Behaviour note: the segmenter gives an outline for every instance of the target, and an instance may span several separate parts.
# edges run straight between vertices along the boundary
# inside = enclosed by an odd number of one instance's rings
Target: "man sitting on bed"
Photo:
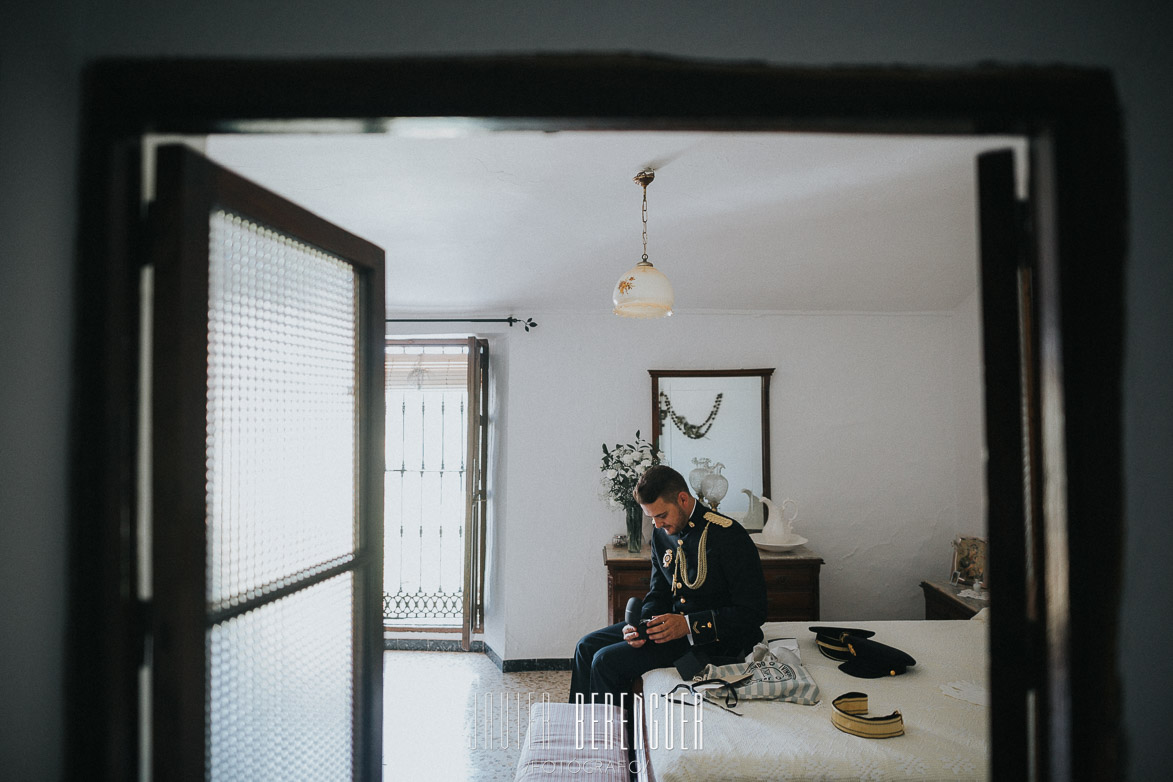
[[[763,637],[761,627],[766,617],[766,589],[759,555],[747,532],[735,521],[706,508],[692,497],[681,474],[664,464],[649,468],[641,477],[633,493],[645,514],[653,518],[651,582],[642,607],[642,619],[648,619],[646,642],[632,625],[621,622],[588,634],[577,643],[572,671],[570,703],[580,695],[587,701],[622,703],[619,694],[629,692],[634,681],[653,668],[668,667],[695,647],[710,657],[745,657]]]

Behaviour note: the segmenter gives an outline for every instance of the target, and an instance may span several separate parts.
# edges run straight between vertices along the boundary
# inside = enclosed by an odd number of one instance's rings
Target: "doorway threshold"
[[[439,630],[413,631],[392,630],[384,629],[383,650],[416,651],[446,651],[463,652],[458,629],[456,632]],[[470,652],[484,652],[485,648],[481,635],[477,634],[470,641]]]

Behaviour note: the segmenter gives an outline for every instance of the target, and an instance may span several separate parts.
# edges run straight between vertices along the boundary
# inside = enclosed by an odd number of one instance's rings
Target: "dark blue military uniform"
[[[667,613],[683,614],[688,617],[693,643],[697,645],[717,644],[710,654],[728,656],[747,654],[763,638],[761,626],[765,622],[767,606],[765,583],[759,554],[749,535],[740,524],[705,507],[698,502],[684,531],[678,537],[654,528],[651,542],[653,566],[650,589],[644,600],[642,618]],[[702,538],[706,541],[706,574],[702,583],[696,584],[700,564],[699,547]]]
[[[761,627],[766,617],[766,588],[759,555],[747,532],[737,522],[714,512],[697,502],[686,527],[680,535],[670,535],[657,528],[653,531],[651,583],[642,608],[642,619],[671,612],[688,616],[692,645],[686,637],[662,643],[649,642],[635,649],[622,638],[623,621],[584,636],[577,645],[572,670],[570,700],[581,694],[585,700],[602,700],[609,694],[617,704],[620,694],[628,692],[635,679],[653,668],[670,667],[696,645],[713,657],[745,657],[763,637]],[[703,539],[706,553],[702,559],[698,552]],[[677,568],[683,550],[686,567]],[[698,583],[698,571],[705,569],[703,582]]]

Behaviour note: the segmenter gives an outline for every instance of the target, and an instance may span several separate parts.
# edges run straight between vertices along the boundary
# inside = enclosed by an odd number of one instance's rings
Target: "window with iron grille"
[[[484,441],[477,430],[470,435],[469,426],[484,429],[481,399],[486,361],[475,362],[481,373],[470,371],[470,343],[487,352],[484,341],[389,340],[386,349],[386,414],[384,624],[393,628],[457,629],[466,624],[479,630],[481,609],[480,599],[471,600],[472,617],[466,617],[465,585],[469,583],[477,594],[483,582],[478,529],[482,515],[484,476],[479,444]],[[470,406],[470,386],[477,399]]]

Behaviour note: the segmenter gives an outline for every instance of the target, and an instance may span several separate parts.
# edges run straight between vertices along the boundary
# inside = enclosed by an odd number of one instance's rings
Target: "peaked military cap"
[[[816,633],[816,641],[819,651],[828,658],[841,661],[847,661],[851,656],[844,639],[848,634],[861,638],[868,638],[874,635],[873,631],[856,628],[821,626],[814,626],[807,629]]]
[[[840,670],[852,676],[860,678],[878,678],[902,674],[917,662],[909,655],[901,650],[863,637],[848,635],[843,638],[851,657],[839,666]]]

